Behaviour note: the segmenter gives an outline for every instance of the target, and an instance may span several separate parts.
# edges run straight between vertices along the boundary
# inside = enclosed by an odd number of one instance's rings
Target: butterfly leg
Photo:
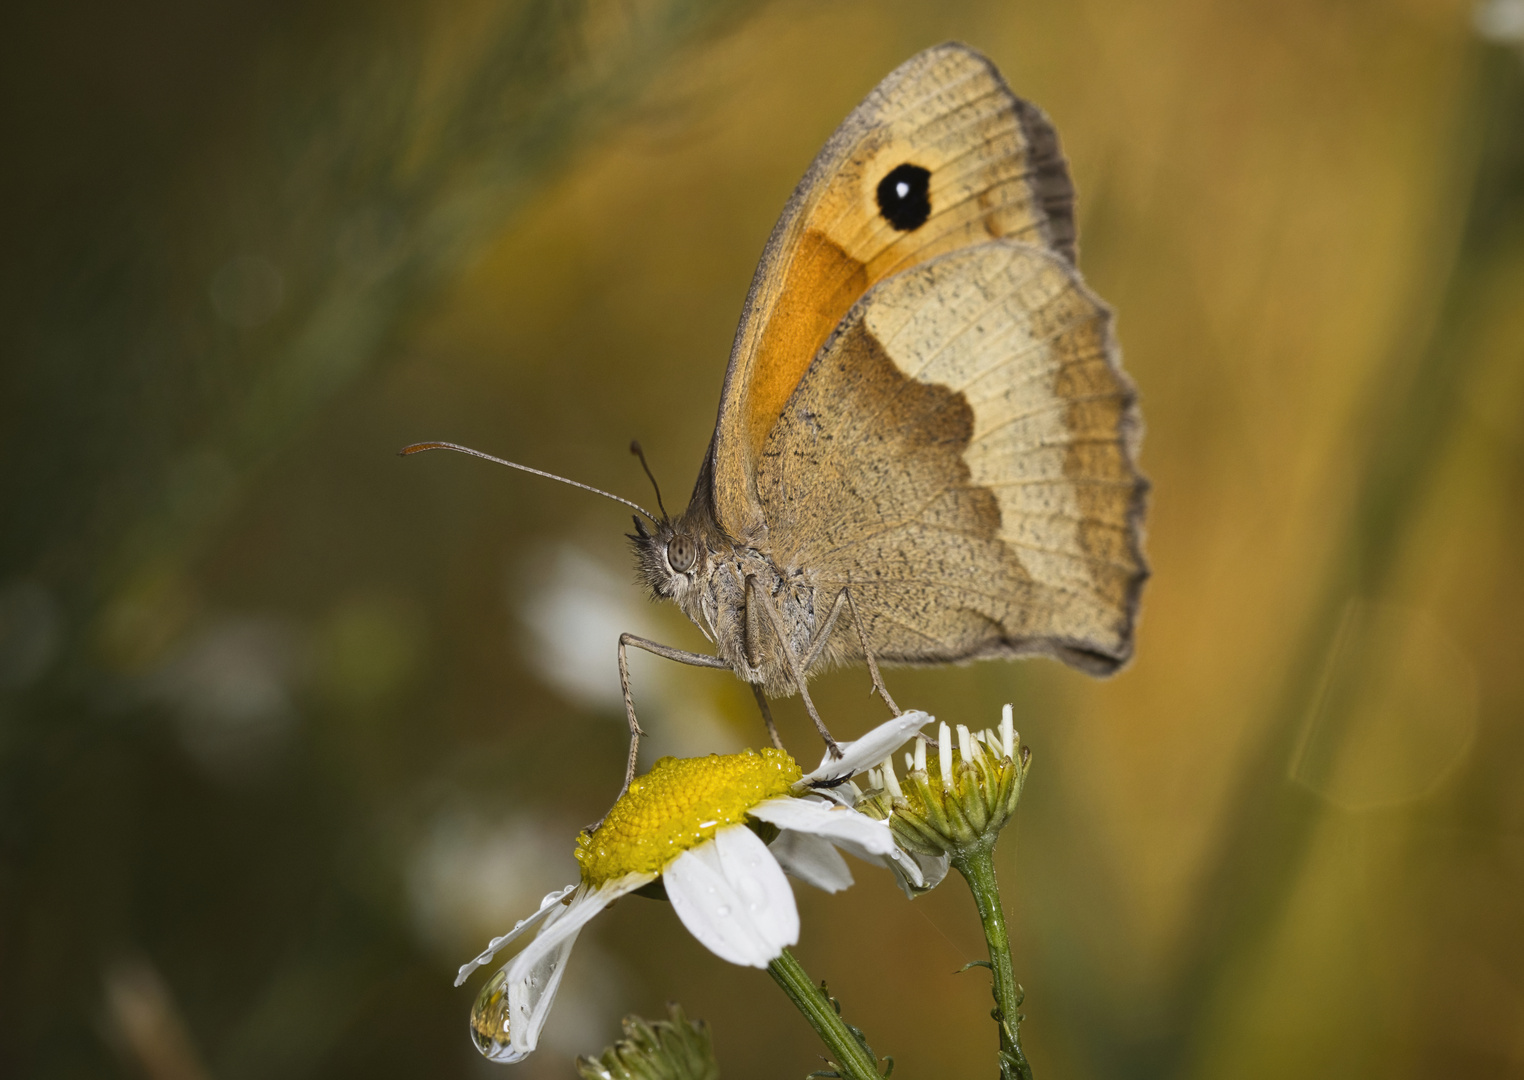
[[[686,651],[663,645],[629,633],[622,633],[619,638],[618,651],[618,666],[630,737],[630,744],[624,781],[618,797],[623,797],[635,775],[639,740],[645,734],[637,719],[631,691],[627,657],[627,646],[634,646],[658,656],[693,666],[730,669],[730,665],[721,658]]]
[[[753,610],[760,609],[765,615],[779,643],[779,650],[800,693],[807,712],[833,757],[841,757],[841,752],[835,740],[821,719],[808,693],[804,674],[788,645],[785,629],[782,625],[780,614],[764,599],[757,596],[756,578],[748,575],[745,582],[745,591],[748,619]]]
[[[844,587],[837,595],[825,622],[817,634],[801,664],[803,670],[808,671],[818,658],[847,603],[848,591]]]
[[[889,693],[882,679],[872,651],[867,642],[865,627],[849,589],[844,586],[840,595],[845,597],[850,608],[853,624],[856,629],[874,688],[886,704],[893,716],[899,716],[902,712]]]
[[[870,674],[873,690],[878,693],[895,716],[899,716],[902,712],[887,691],[871,649],[868,644],[865,630],[849,588],[844,586],[838,593],[831,610],[801,666],[807,671],[822,651],[844,608],[850,608],[853,620]]]
[[[759,685],[755,684],[747,684],[750,685],[758,704],[771,741],[775,748],[782,750],[784,747],[770,711],[766,697]]]

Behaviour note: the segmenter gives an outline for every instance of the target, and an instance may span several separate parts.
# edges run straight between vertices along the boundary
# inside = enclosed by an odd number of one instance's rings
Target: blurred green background
[[[1102,684],[1044,661],[889,674],[898,701],[962,723],[990,725],[1007,699],[1037,756],[1021,816],[1000,851],[1038,1077],[1524,1077],[1524,61],[1519,0],[1104,0],[992,3],[490,0],[293,3],[64,0],[0,15],[5,159],[0,185],[0,1075],[37,1078],[558,1077],[617,1035],[617,1017],[677,999],[711,1023],[728,1078],[799,1076],[818,1066],[818,1043],[765,976],[710,957],[659,902],[624,901],[583,936],[540,1053],[511,1072],[481,1062],[465,1035],[472,990],[451,988],[455,967],[574,873],[570,841],[616,791],[624,745],[612,643],[620,628],[699,647],[682,617],[642,599],[625,548],[626,513],[586,494],[454,456],[395,457],[408,441],[451,438],[647,501],[628,441],[640,437],[671,503],[682,503],[710,433],[727,351],[752,269],[777,212],[823,139],[877,80],[916,50],[951,37],[974,43],[1057,122],[1080,190],[1082,269],[1117,312],[1126,361],[1145,399],[1151,580],[1132,668]],[[986,976],[951,973],[982,950],[970,900],[956,882],[908,905],[881,871],[858,867],[859,887],[836,898],[801,891],[801,959],[908,1078],[993,1074]],[[730,677],[640,657],[633,664],[654,753],[729,750],[762,737],[748,692]],[[818,699],[838,732],[853,736],[881,717],[860,671],[822,679]],[[786,738],[805,761],[819,753],[795,700],[779,707]]]

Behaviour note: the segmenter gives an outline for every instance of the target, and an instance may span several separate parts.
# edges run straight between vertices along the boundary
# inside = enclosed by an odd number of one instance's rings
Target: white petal
[[[745,824],[721,828],[712,840],[684,852],[665,868],[662,877],[673,908],[689,931],[716,955],[738,965],[764,967],[798,939],[799,921],[791,889],[778,863],[762,841]]]
[[[827,751],[819,767],[796,783],[796,788],[814,783],[848,777],[877,764],[934,718],[919,710],[912,710],[885,722],[855,741],[837,744],[843,755],[836,759]]]
[[[826,892],[836,893],[853,885],[852,875],[844,860],[831,843],[822,838],[791,830],[783,830],[768,848],[786,873]]]
[[[546,919],[539,934],[504,967],[507,984],[507,1020],[510,1042],[501,1053],[493,1056],[492,1061],[509,1062],[521,1060],[535,1048],[565,969],[565,962],[580,931],[590,920],[615,900],[655,879],[652,874],[630,874],[592,889],[579,889],[569,906],[557,907],[556,913]]]
[[[873,861],[896,850],[894,839],[886,822],[873,819],[855,810],[809,798],[780,797],[763,801],[748,812],[753,816],[786,829],[822,837],[861,858]]]
[[[886,822],[873,819],[848,808],[830,805],[817,799],[781,797],[764,801],[748,811],[754,816],[783,828],[815,835],[870,863],[885,866],[904,878],[916,889],[924,889],[924,877],[919,864],[911,855],[898,847]]]
[[[490,962],[498,951],[526,931],[538,925],[555,910],[560,901],[573,892],[578,886],[574,884],[545,896],[536,912],[515,924],[512,930],[491,940],[485,950],[474,959],[460,968],[454,985],[458,987],[476,970]]]

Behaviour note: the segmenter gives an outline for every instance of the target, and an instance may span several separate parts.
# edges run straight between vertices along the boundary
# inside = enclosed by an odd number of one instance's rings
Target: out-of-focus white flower
[[[1519,48],[1524,48],[1524,0],[1483,0],[1473,11],[1473,25],[1480,36],[1490,41]]]
[[[509,593],[522,598],[518,610],[528,660],[536,674],[571,703],[604,713],[624,727],[623,695],[615,655],[620,634],[626,632],[662,641],[665,631],[648,604],[638,602],[625,574],[618,573],[569,543],[537,557],[529,587],[522,590],[516,578]],[[706,706],[690,689],[689,677],[712,680],[712,676],[635,651],[631,663],[646,667],[638,673],[637,704],[651,739],[642,745],[655,757],[740,749],[744,744],[713,707]]]
[[[578,933],[594,916],[617,899],[659,880],[676,913],[692,934],[719,957],[740,965],[765,967],[798,939],[799,917],[784,869],[831,892],[847,887],[852,880],[834,847],[876,862],[892,862],[911,879],[924,884],[918,864],[897,846],[888,825],[820,794],[881,761],[932,718],[919,712],[899,716],[854,742],[840,744],[841,753],[806,775],[786,752],[772,749],[698,758],[665,758],[633,784],[595,831],[578,836],[576,853],[582,881],[546,895],[537,910],[460,969],[456,986],[516,938],[534,930],[534,939],[485,984],[472,1010],[471,1029],[477,1048],[492,1061],[518,1062],[535,1049]],[[748,821],[779,830],[772,850]]]
[[[528,812],[499,816],[487,815],[454,805],[434,813],[409,852],[406,881],[417,936],[440,955],[451,956],[478,943],[533,905],[547,889],[564,881],[576,866],[567,847],[555,839],[569,824]]]
[[[220,618],[189,638],[161,667],[145,676],[141,685],[144,696],[169,704],[178,715],[181,739],[191,756],[209,772],[225,782],[236,782],[260,771],[274,760],[297,718],[293,692],[305,654],[300,634],[290,622],[269,616],[240,615]]]

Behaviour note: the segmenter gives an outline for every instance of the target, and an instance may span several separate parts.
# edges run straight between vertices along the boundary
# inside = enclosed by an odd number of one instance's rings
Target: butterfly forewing
[[[756,496],[756,462],[771,429],[817,352],[853,305],[876,283],[944,253],[1002,237],[1020,239],[1074,260],[1073,191],[1053,129],[1038,109],[1014,96],[990,61],[964,46],[952,44],[925,51],[895,71],[847,118],[817,158],[785,210],[759,266],[733,349],[708,469],[712,503],[718,523],[731,537],[750,540],[766,528]]]

